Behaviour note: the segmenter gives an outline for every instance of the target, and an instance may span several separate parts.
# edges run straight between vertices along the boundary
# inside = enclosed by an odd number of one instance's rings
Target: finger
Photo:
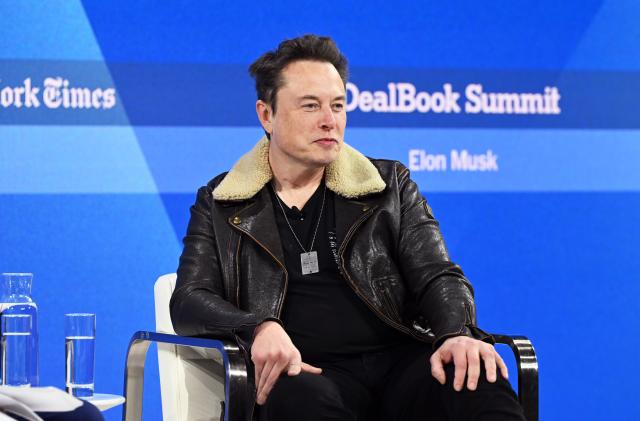
[[[491,345],[490,347],[482,356],[485,365],[486,373],[487,380],[492,383],[496,382],[497,377],[496,372],[496,356],[497,354]]]
[[[298,375],[303,371],[302,364],[290,364],[286,367],[287,371],[288,376],[294,376]]]
[[[303,362],[301,365],[301,370],[307,372],[315,374],[320,374],[322,373],[322,369]]]
[[[273,387],[282,373],[286,368],[287,364],[287,360],[281,360],[273,366],[263,387],[261,395],[261,399],[262,403],[266,402],[267,398]]]
[[[479,350],[475,347],[473,347],[467,351],[467,388],[472,391],[476,390],[477,385],[480,374],[480,359]]]
[[[262,393],[263,389],[269,375],[273,367],[274,363],[273,361],[267,361],[264,365],[261,373],[259,382],[257,382],[256,403],[260,404],[264,403],[261,401]]]
[[[508,369],[501,356],[496,352],[495,353],[495,357],[497,365],[499,368],[503,377],[507,380],[509,378]]]
[[[463,387],[464,381],[465,376],[467,371],[467,353],[463,350],[461,351],[457,351],[453,354],[453,358],[455,367],[454,381],[453,383],[455,391],[461,391]]]
[[[440,352],[435,352],[430,359],[431,371],[432,376],[441,384],[444,385],[446,381],[446,377],[442,361]]]
[[[264,368],[264,364],[262,363],[254,363],[255,367],[254,374],[255,372],[256,397],[257,396],[257,392],[259,383],[260,383],[261,373],[262,373]]]
[[[293,376],[297,375],[301,372],[302,368],[302,364],[301,357],[299,353],[296,353],[292,359],[291,359],[287,368],[287,373],[289,376]]]

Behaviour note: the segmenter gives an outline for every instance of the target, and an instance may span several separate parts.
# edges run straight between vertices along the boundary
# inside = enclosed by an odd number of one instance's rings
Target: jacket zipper
[[[380,288],[383,299],[395,315],[399,318],[401,317],[398,309],[396,305],[391,296],[391,292],[389,286],[385,285]]]
[[[236,253],[236,305],[239,309],[240,307],[240,303],[239,299],[240,291],[240,252],[241,248],[242,236],[240,235],[238,239],[238,243]]]

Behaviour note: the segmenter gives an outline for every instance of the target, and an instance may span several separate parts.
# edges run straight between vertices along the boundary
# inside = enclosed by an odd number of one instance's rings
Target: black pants
[[[524,415],[510,384],[498,372],[498,382],[489,384],[483,367],[476,391],[463,390],[457,393],[453,388],[454,365],[445,366],[447,381],[445,385],[441,385],[431,376],[429,360],[431,353],[428,345],[414,343],[395,347],[385,352],[369,353],[332,363],[308,362],[324,369],[321,375],[302,373],[297,376],[282,375],[271,392],[264,406],[258,408],[259,421],[401,421],[507,421],[525,421]]]

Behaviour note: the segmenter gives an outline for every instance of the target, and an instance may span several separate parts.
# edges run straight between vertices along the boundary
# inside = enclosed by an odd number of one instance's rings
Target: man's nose
[[[336,119],[333,110],[329,107],[323,107],[321,110],[321,117],[319,122],[320,126],[323,130],[331,130],[335,127],[336,123]]]

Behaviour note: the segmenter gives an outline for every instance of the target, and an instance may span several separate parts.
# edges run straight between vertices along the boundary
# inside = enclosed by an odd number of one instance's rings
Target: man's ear
[[[257,100],[256,105],[256,112],[259,120],[263,128],[266,133],[271,134],[272,132],[272,119],[273,115],[271,106],[263,101],[261,100]]]

